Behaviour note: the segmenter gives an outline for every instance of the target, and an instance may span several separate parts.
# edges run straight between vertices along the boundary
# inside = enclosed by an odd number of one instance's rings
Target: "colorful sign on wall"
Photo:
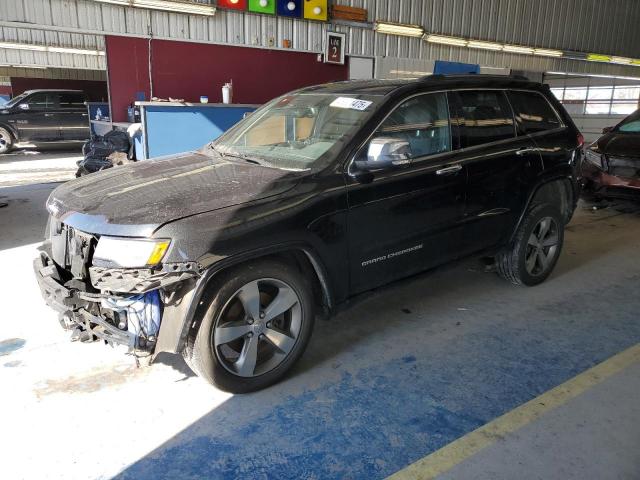
[[[222,9],[245,10],[254,13],[267,14],[272,15],[276,13],[281,16],[326,22],[329,18],[329,0],[217,0],[217,6]]]
[[[222,8],[240,10],[247,10],[247,0],[218,0],[217,5]]]
[[[277,0],[277,14],[281,16],[300,18],[302,15],[302,0]]]
[[[266,14],[275,14],[276,8],[275,0],[249,0],[249,11],[252,12]]]
[[[328,21],[328,0],[303,0],[303,15],[305,19],[320,21]]]

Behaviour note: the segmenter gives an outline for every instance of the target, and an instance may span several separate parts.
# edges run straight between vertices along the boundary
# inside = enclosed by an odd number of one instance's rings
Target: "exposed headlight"
[[[590,149],[586,149],[585,154],[585,160],[599,168],[599,169],[603,170],[605,169],[604,164],[603,155],[594,151]]]
[[[102,236],[99,240],[93,256],[94,265],[114,267],[148,267],[156,265],[161,262],[170,244],[170,240],[160,240],[130,239]]]

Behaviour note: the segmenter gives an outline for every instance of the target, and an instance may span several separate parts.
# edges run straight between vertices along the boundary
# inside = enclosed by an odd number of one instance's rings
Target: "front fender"
[[[18,133],[15,127],[5,122],[0,121],[0,128],[3,128],[9,131],[13,137],[16,142],[19,142]]]
[[[286,253],[301,252],[307,257],[313,268],[321,286],[324,299],[329,309],[333,309],[333,293],[326,270],[317,253],[310,246],[299,243],[291,243],[271,246],[257,249],[228,257],[210,266],[196,279],[186,282],[170,297],[165,302],[165,308],[154,354],[154,358],[160,352],[178,353],[182,351],[186,343],[192,324],[197,318],[200,304],[211,281],[222,271],[234,266],[267,256]]]

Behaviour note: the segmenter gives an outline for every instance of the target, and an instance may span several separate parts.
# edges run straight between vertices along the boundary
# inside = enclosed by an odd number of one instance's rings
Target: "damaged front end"
[[[174,338],[165,339],[164,346],[158,349],[164,317],[170,317],[170,323],[184,316],[183,308],[201,272],[200,266],[195,262],[167,263],[139,268],[130,268],[113,265],[95,255],[99,237],[85,233],[52,219],[49,228],[49,239],[42,245],[40,254],[34,261],[34,269],[42,295],[47,304],[59,312],[59,319],[62,327],[72,332],[71,339],[85,342],[102,341],[113,346],[121,345],[137,357],[149,356],[161,350],[173,351],[177,342]]]
[[[640,199],[640,155],[635,151],[614,154],[601,151],[595,144],[585,150],[584,162],[582,166],[582,173],[585,190],[598,197],[617,198],[636,200]]]

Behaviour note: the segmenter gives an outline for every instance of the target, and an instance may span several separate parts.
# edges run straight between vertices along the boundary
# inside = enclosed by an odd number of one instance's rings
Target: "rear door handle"
[[[44,116],[47,117],[51,117],[55,115],[52,113],[45,113]]]
[[[539,149],[537,148],[525,148],[515,151],[516,155],[521,156],[531,153],[535,153],[539,151]]]
[[[436,174],[439,175],[450,175],[455,173],[461,170],[462,169],[462,165],[458,164],[437,170],[436,169]]]

